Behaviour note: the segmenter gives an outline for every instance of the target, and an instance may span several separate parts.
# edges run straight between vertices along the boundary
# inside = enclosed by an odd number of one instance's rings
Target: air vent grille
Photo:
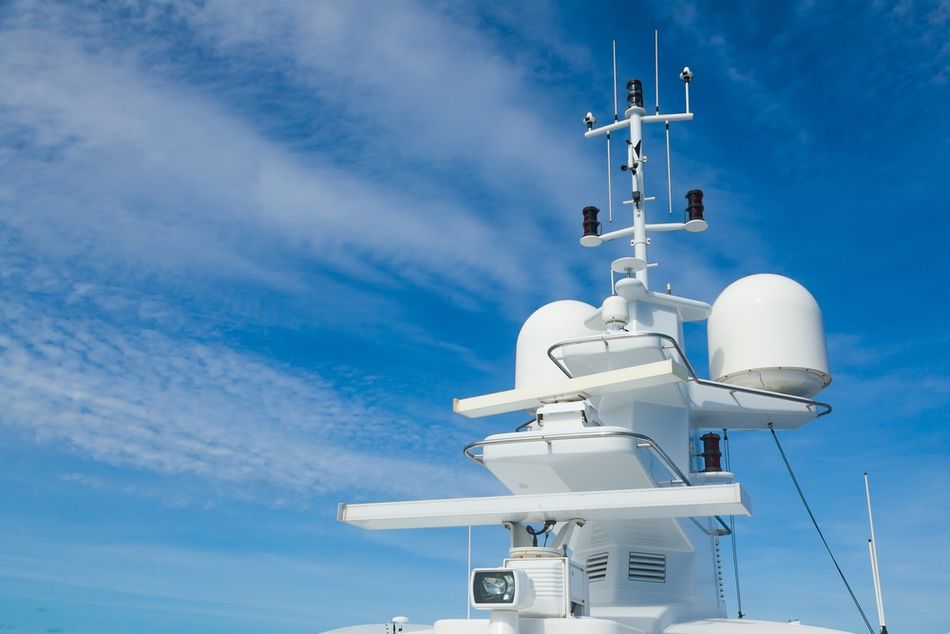
[[[628,564],[628,576],[629,580],[659,583],[665,583],[666,579],[666,556],[659,554],[636,552],[630,552]],[[590,565],[590,559],[588,559],[588,568]]]
[[[605,552],[589,556],[586,562],[586,571],[589,582],[592,582],[604,580],[606,576],[608,560],[608,553]]]

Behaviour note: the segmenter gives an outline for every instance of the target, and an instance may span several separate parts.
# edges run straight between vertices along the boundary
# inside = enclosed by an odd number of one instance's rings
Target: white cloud
[[[238,490],[238,486],[283,491],[305,497],[328,491],[371,491],[403,495],[457,491],[458,469],[411,461],[409,452],[421,449],[420,428],[384,407],[369,404],[354,395],[341,396],[335,386],[315,373],[278,366],[218,344],[179,339],[142,326],[118,326],[75,305],[65,314],[53,301],[23,296],[16,279],[0,293],[0,317],[5,325],[0,341],[0,389],[5,401],[3,423],[44,443],[61,444],[80,455],[109,464],[169,474],[191,475]],[[358,390],[358,385],[349,391],[373,400],[372,389]],[[474,486],[469,477],[464,488]]]
[[[481,55],[469,60],[462,87],[480,94],[448,97],[440,85],[427,88],[440,100],[432,113],[412,115],[411,110],[426,100],[415,88],[395,89],[391,67],[364,74],[341,63],[347,52],[334,49],[332,58],[306,50],[307,60],[323,59],[323,72],[341,65],[336,74],[321,75],[306,86],[332,108],[345,74],[350,87],[385,96],[385,117],[375,106],[365,113],[370,125],[366,133],[328,122],[342,138],[305,159],[268,139],[205,90],[149,71],[146,62],[156,55],[147,42],[112,48],[100,42],[88,16],[69,24],[70,11],[45,8],[44,19],[11,20],[0,44],[0,107],[5,112],[2,136],[7,142],[0,163],[10,177],[2,198],[4,220],[34,246],[49,255],[81,258],[87,265],[137,267],[167,275],[196,271],[255,280],[276,288],[301,289],[300,272],[289,266],[278,274],[261,262],[294,253],[356,276],[372,270],[430,288],[447,284],[481,297],[496,298],[499,287],[511,295],[530,288],[521,245],[533,241],[541,251],[550,249],[540,233],[543,218],[521,215],[496,227],[496,210],[470,209],[453,188],[428,182],[417,161],[424,158],[435,168],[454,157],[478,158],[480,173],[497,172],[494,186],[520,189],[531,173],[513,182],[512,170],[532,172],[544,162],[547,177],[569,173],[564,161],[534,150],[545,139],[542,128],[518,100],[520,77],[501,60]],[[405,50],[374,49],[374,59],[405,59],[406,87],[446,78],[458,69],[439,65],[448,52],[434,50],[456,41],[443,33],[416,56]],[[425,14],[404,13],[397,38],[373,40],[377,46],[416,43],[433,24]],[[245,19],[268,31],[260,46],[279,48],[282,34],[271,18],[277,11]],[[369,149],[362,164],[338,165],[339,145]],[[331,5],[306,5],[318,12],[308,20],[323,25],[315,38],[322,42]],[[389,130],[411,129],[395,141],[399,152],[376,133],[384,120]],[[564,267],[549,271],[549,281],[562,287],[574,285]],[[220,30],[234,37],[251,36],[229,22]],[[207,13],[241,21],[243,15],[207,9]],[[501,113],[506,124],[499,125],[488,112]],[[542,215],[560,210],[541,204]]]

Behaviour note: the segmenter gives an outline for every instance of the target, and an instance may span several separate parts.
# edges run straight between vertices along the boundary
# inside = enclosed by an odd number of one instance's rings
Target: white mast
[[[647,115],[644,107],[642,82],[636,78],[627,82],[627,108],[624,112],[625,119],[597,128],[593,127],[596,120],[591,112],[583,119],[588,127],[584,137],[591,138],[627,128],[629,135],[626,163],[620,169],[630,172],[631,198],[623,202],[632,206],[632,226],[603,234],[594,234],[586,229],[580,244],[589,247],[599,246],[603,242],[623,237],[630,237],[634,257],[625,259],[624,270],[632,272],[645,289],[649,290],[648,268],[656,265],[648,260],[649,232],[685,230],[695,232],[706,230],[707,224],[702,218],[701,191],[696,202],[699,209],[699,216],[677,223],[647,224],[645,204],[654,198],[647,198],[644,193],[644,171],[647,158],[643,151],[643,125],[650,123],[665,123],[667,130],[670,122],[693,120],[693,114],[688,111],[674,114],[660,114],[657,92],[657,114]],[[684,81],[688,96],[688,85],[693,75],[687,66],[680,74],[680,78]]]

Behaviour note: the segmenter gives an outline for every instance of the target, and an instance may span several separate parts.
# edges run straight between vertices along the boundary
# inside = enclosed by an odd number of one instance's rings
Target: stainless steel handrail
[[[512,436],[501,438],[490,438],[470,443],[464,447],[463,452],[467,457],[480,464],[484,464],[483,456],[473,453],[473,449],[480,447],[530,441],[542,441],[550,443],[556,440],[565,440],[614,437],[628,437],[638,440],[637,448],[643,448],[643,443],[657,456],[672,473],[678,477],[683,486],[695,486],[670,457],[652,438],[643,434],[627,430],[592,430],[594,431],[560,433],[538,436],[530,439],[522,437]],[[691,518],[706,534],[723,536],[731,533],[730,529],[720,516],[713,516],[723,528],[710,532],[693,518]]]
[[[548,348],[547,355],[558,368],[569,378],[574,378],[570,371],[563,365],[562,361],[554,356],[554,351],[569,345],[602,341],[606,348],[608,341],[644,337],[657,337],[670,343],[688,371],[689,380],[698,384],[727,390],[733,393],[737,392],[763,396],[799,403],[822,410],[816,412],[815,419],[820,418],[832,412],[832,405],[803,397],[752,388],[747,388],[700,378],[675,338],[665,333],[657,332],[637,332],[621,331],[615,334],[606,334],[579,338],[557,343]]]

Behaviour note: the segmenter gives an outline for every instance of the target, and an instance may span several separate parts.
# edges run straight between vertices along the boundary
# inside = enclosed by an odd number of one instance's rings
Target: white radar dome
[[[729,285],[715,301],[707,324],[710,374],[718,382],[806,397],[813,397],[831,382],[821,310],[810,292],[794,280],[776,274],[759,274],[743,278]]]
[[[520,388],[546,384],[566,377],[550,359],[547,354],[548,349],[554,344],[571,339],[594,335],[601,333],[586,326],[584,321],[597,309],[586,303],[574,300],[560,300],[545,305],[538,309],[525,321],[518,336],[516,354],[515,387]]]

